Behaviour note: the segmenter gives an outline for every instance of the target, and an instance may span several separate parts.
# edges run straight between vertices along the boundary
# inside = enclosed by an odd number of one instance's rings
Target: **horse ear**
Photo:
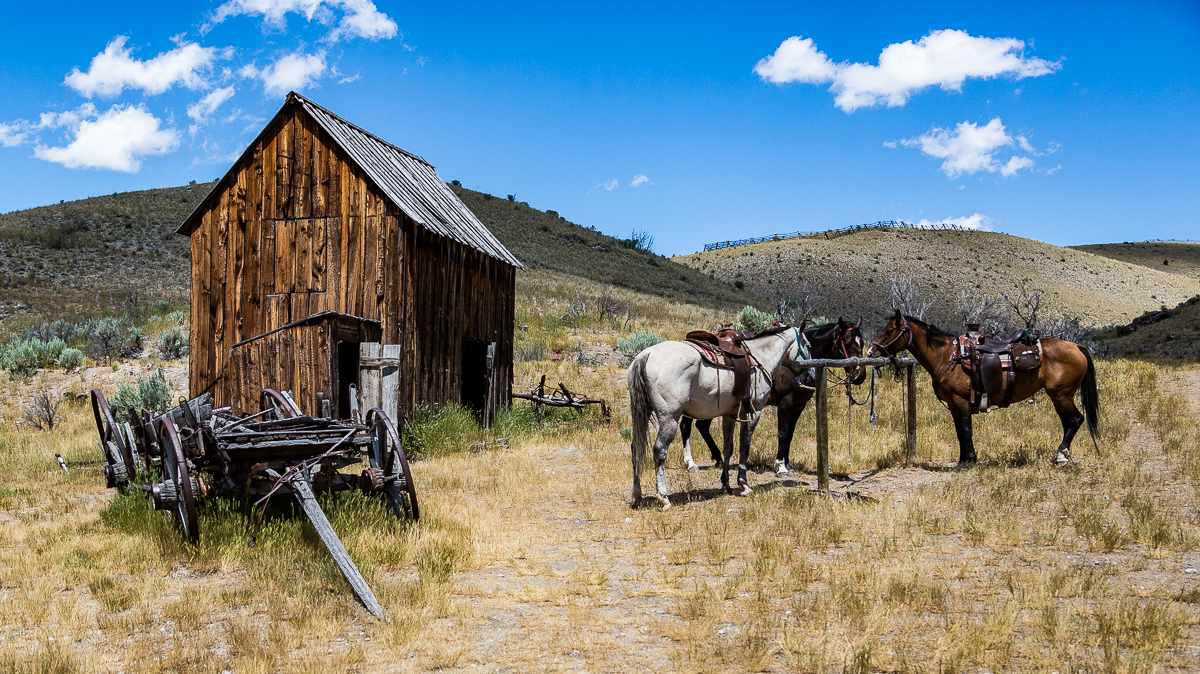
[[[863,319],[860,317],[855,325],[856,328],[861,328],[862,322]]]
[[[839,315],[838,322],[839,326],[844,325],[845,321],[843,317]]]
[[[808,322],[808,317],[805,317],[798,328],[798,330],[802,331],[805,330]]]
[[[898,319],[902,318],[901,312],[898,306],[895,310],[895,318]]]

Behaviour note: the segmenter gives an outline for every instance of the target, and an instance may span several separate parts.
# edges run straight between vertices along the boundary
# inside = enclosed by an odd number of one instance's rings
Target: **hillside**
[[[1089,333],[1089,339],[1097,344],[1099,352],[1106,356],[1119,357],[1171,359],[1187,360],[1193,362],[1200,361],[1200,294],[1170,309],[1163,305],[1159,310],[1147,312],[1127,324]]]
[[[1169,241],[1147,241],[1073,246],[1074,249],[1161,271],[1194,278],[1200,277],[1200,243]]]
[[[0,333],[12,328],[21,317],[52,317],[100,314],[120,307],[131,291],[137,290],[142,301],[161,298],[187,301],[189,241],[173,232],[213,185],[208,183],[108,195],[0,214]],[[764,304],[763,298],[662,257],[624,246],[621,241],[567,221],[552,211],[543,212],[522,204],[452,185],[477,215],[528,268],[557,270],[603,284],[610,284],[676,301],[729,310],[751,303]]]
[[[744,290],[666,258],[627,247],[629,243],[568,221],[553,210],[539,211],[522,202],[515,202],[451,184],[452,188],[485,225],[529,268],[547,268],[665,298],[714,308],[733,309],[749,304],[763,304],[765,300],[748,289]]]
[[[910,230],[871,230],[829,239],[810,237],[751,245],[675,258],[680,262],[728,281],[742,280],[747,288],[773,299],[797,299],[806,285],[822,312],[879,319],[891,308],[891,279],[910,278],[925,297],[937,299],[930,315],[948,324],[955,324],[955,301],[962,292],[995,296],[1001,291],[1011,292],[1022,282],[1045,291],[1043,309],[1078,318],[1088,325],[1124,324],[1148,309],[1174,305],[1200,292],[1198,280],[1075,250],[995,232],[953,232]]]
[[[121,303],[130,290],[137,290],[143,299],[188,297],[188,241],[173,232],[209,190],[212,184],[196,184],[184,186],[114,194],[2,214],[0,217],[0,325],[21,314],[66,315],[102,312]]]

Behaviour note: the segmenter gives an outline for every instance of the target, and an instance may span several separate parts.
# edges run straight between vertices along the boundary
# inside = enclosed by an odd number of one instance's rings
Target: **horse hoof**
[[[779,477],[784,477],[790,473],[788,466],[783,462],[775,462],[775,474]]]
[[[699,471],[699,468],[697,464],[693,463],[688,463],[687,466],[687,470],[694,473]]]
[[[1069,455],[1064,452],[1059,451],[1055,459],[1055,466],[1064,466],[1070,463]]]
[[[671,505],[670,500],[663,498],[660,499],[661,506],[661,510],[664,511],[670,509]]]
[[[752,488],[747,484],[741,484],[741,490],[739,495],[743,497],[750,496],[753,492]]]
[[[976,462],[969,460],[965,460],[959,462],[955,468],[960,472],[967,472],[972,466]]]

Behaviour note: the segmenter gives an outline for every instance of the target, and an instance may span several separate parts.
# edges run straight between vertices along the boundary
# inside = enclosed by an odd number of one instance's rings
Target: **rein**
[[[912,331],[905,316],[901,315],[901,329],[899,333],[885,344],[881,344],[876,341],[872,341],[871,346],[880,350],[886,356],[890,357],[892,354],[886,351],[901,338],[907,336],[907,340],[904,349],[898,349],[897,352],[901,351],[910,347],[912,343]]]

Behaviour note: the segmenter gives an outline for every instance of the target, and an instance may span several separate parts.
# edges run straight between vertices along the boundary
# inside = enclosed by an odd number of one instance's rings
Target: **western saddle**
[[[1018,330],[1006,339],[999,340],[989,338],[980,333],[980,324],[968,324],[966,334],[957,338],[949,367],[960,363],[971,379],[971,405],[980,412],[987,413],[992,406],[1004,408],[1011,404],[1015,388],[1016,371],[1036,370],[1041,366],[1042,352],[1040,337],[1028,328]]]
[[[707,361],[717,367],[734,371],[733,395],[740,401],[738,421],[750,421],[756,413],[751,399],[750,378],[752,369],[756,364],[753,358],[746,350],[743,342],[745,338],[754,336],[748,332],[741,333],[729,328],[723,328],[715,334],[702,330],[690,331],[685,338],[686,342],[696,348]]]

